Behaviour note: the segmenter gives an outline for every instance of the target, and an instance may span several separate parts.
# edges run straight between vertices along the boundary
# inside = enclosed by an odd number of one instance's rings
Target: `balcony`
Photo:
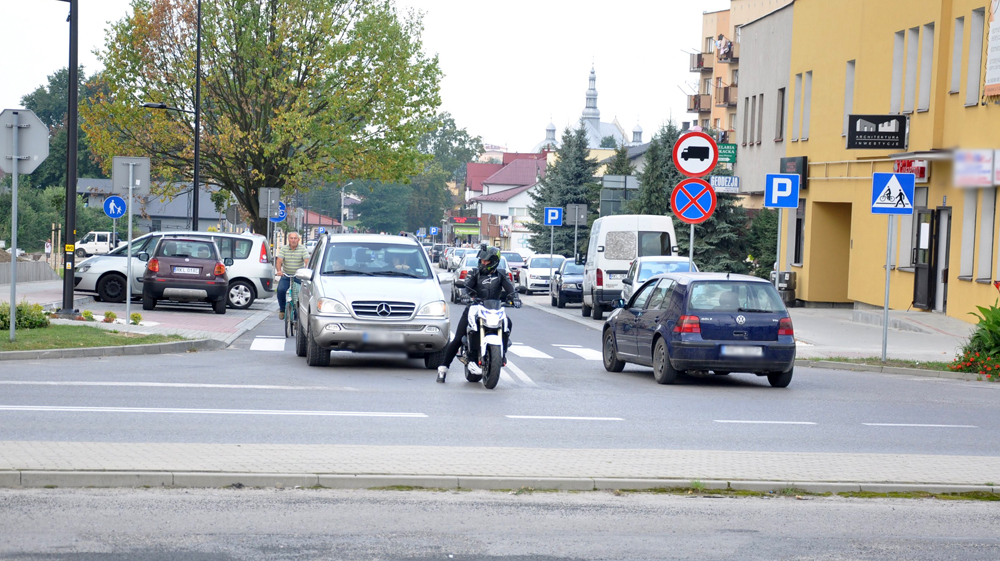
[[[714,63],[714,56],[710,53],[692,53],[690,56],[690,72],[712,72]]]
[[[702,113],[711,112],[712,108],[711,101],[711,95],[705,94],[700,94],[696,95],[688,95],[687,112],[692,113]]]
[[[740,43],[736,42],[728,42],[718,53],[718,62],[730,64],[739,62]]]
[[[738,90],[737,86],[734,85],[730,86],[716,86],[715,101],[716,106],[721,107],[736,107],[738,104]]]

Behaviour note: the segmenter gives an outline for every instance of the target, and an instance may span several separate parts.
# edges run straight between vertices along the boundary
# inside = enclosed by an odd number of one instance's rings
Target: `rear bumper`
[[[143,281],[143,293],[149,294],[155,299],[167,299],[183,301],[216,301],[227,297],[228,285],[225,281],[210,285],[205,283],[190,283]]]
[[[392,324],[360,321],[354,318],[338,317],[328,317],[312,315],[309,318],[309,332],[319,346],[333,350],[368,351],[404,350],[408,352],[436,352],[446,347],[450,338],[450,319],[418,320]]]
[[[609,304],[621,298],[622,291],[620,290],[598,289],[594,291],[594,297],[595,303],[599,303],[603,304],[607,303]]]
[[[756,345],[751,342],[742,343],[747,345],[764,347],[763,357],[731,357],[721,355],[721,348],[725,343],[714,341],[672,341],[670,351],[670,362],[676,370],[714,370],[730,372],[786,372],[794,366],[796,351],[795,344],[762,342]]]
[[[276,284],[273,277],[267,278],[259,278],[259,285],[261,289],[256,297],[264,299],[273,297],[276,289]]]

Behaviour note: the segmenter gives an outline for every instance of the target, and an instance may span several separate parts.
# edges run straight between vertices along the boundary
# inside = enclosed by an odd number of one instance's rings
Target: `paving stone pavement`
[[[700,450],[618,449],[554,449],[491,447],[321,445],[145,443],[0,441],[0,471],[99,471],[383,475],[595,478],[709,480],[911,483],[967,485],[992,485],[1000,480],[1000,457],[884,454],[740,452]]]

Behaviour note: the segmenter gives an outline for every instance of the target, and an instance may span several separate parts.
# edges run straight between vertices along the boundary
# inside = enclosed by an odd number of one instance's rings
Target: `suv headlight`
[[[336,300],[328,298],[320,298],[317,304],[317,313],[321,315],[350,315],[350,312],[344,304]]]
[[[447,304],[443,301],[436,301],[424,305],[418,312],[417,316],[427,318],[443,318],[447,317]]]

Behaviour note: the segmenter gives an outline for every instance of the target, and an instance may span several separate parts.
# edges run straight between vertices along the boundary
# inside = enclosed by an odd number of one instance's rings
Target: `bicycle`
[[[284,320],[285,337],[288,338],[295,336],[295,332],[297,323],[296,319],[300,281],[293,278],[290,283],[286,299],[286,306]]]

